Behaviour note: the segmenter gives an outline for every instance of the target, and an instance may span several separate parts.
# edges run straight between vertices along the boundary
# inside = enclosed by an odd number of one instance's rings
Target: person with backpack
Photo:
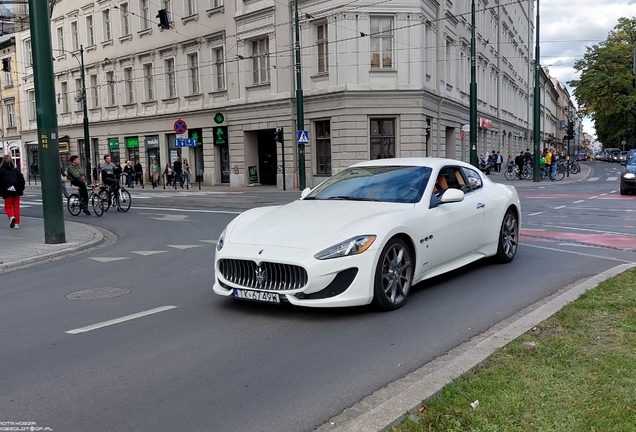
[[[2,197],[5,201],[4,206],[5,212],[10,221],[10,228],[18,229],[20,221],[20,199],[25,189],[25,180],[23,175],[18,168],[16,168],[10,155],[5,155],[0,163],[0,189],[2,192]]]

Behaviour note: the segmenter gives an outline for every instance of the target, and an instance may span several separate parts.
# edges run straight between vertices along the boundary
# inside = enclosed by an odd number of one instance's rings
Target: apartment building
[[[108,153],[116,160],[140,159],[145,168],[153,158],[163,166],[180,156],[189,160],[196,179],[208,184],[243,186],[254,182],[281,186],[283,174],[287,185],[296,184],[298,167],[297,130],[308,130],[309,142],[305,147],[307,186],[312,186],[354,162],[378,158],[418,156],[437,156],[469,160],[469,134],[464,132],[469,121],[471,23],[470,2],[446,2],[405,0],[348,2],[299,0],[300,72],[302,79],[304,125],[296,125],[294,4],[268,0],[91,0],[57,0],[50,20],[60,141],[68,143],[68,153],[84,154],[83,103],[88,104],[92,166]],[[533,127],[533,2],[525,1],[508,4],[478,0],[476,4],[476,74],[478,101],[478,153],[485,154],[495,149],[511,155],[531,145],[530,132]],[[21,88],[24,96],[23,136],[30,161],[37,150],[32,67],[29,31],[19,32]],[[165,10],[169,26],[159,27],[158,10]],[[275,129],[284,129],[284,145],[274,141]],[[553,100],[551,90],[543,102]],[[81,80],[82,56],[85,84]]]
[[[0,57],[2,68],[0,72],[0,157],[10,153],[14,162],[17,166],[23,169],[25,161],[21,157],[24,153],[24,149],[22,143],[20,126],[21,122],[20,112],[21,112],[20,106],[19,81],[17,71],[16,44],[16,38],[12,35],[0,37]]]

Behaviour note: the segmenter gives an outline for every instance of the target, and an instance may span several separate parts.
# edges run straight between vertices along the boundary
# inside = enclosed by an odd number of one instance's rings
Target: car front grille
[[[222,276],[228,281],[232,283],[243,287],[264,290],[294,290],[304,287],[308,282],[308,276],[306,270],[301,267],[292,265],[266,262],[257,263],[249,260],[221,259],[219,262],[219,269]]]

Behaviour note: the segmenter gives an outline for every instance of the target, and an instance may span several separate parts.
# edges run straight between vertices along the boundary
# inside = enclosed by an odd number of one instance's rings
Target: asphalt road
[[[519,184],[523,212],[522,243],[515,261],[505,266],[481,262],[416,286],[404,307],[396,312],[380,313],[369,307],[327,310],[272,306],[221,298],[212,293],[214,241],[235,213],[251,206],[284,203],[296,196],[289,193],[206,194],[195,191],[166,195],[133,190],[133,207],[127,215],[109,211],[101,218],[80,217],[117,234],[117,241],[98,250],[0,275],[0,421],[33,421],[58,431],[150,430],[155,431],[310,431],[371,393],[441,355],[497,323],[562,288],[624,262],[636,261],[636,217],[633,211],[636,196],[620,197],[615,174],[619,165],[592,163],[594,174],[588,181],[572,184]],[[42,216],[36,192],[23,198],[25,216]],[[68,294],[85,294],[85,300],[68,300]]]

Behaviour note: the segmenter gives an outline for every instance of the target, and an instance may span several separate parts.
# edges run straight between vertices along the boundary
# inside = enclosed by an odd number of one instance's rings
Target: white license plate
[[[239,289],[234,289],[233,292],[234,297],[241,299],[263,302],[272,303],[280,303],[279,294],[270,292],[249,290]]]

